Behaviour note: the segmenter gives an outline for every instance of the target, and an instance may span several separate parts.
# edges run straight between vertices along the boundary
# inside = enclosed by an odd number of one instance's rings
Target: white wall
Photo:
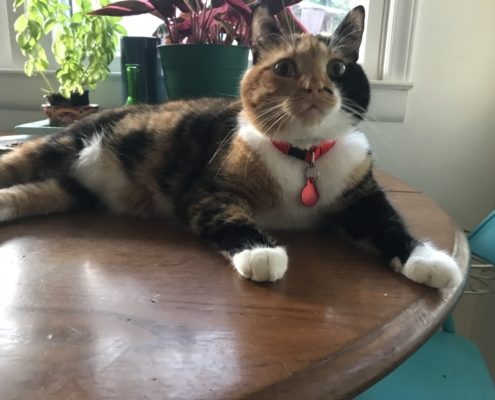
[[[419,0],[411,61],[410,80],[415,84],[409,95],[405,123],[380,123],[366,129],[376,151],[378,165],[433,197],[466,229],[470,229],[495,206],[495,24],[493,20],[495,13],[495,0],[461,0],[453,2],[448,0]]]
[[[419,0],[411,63],[410,80],[415,84],[409,95],[404,123],[380,123],[365,128],[374,146],[379,166],[430,195],[466,229],[470,229],[495,207],[495,22],[495,0],[459,0],[454,2],[447,0]],[[466,295],[462,297],[454,314],[459,333],[473,340],[481,350],[495,380],[495,295]]]

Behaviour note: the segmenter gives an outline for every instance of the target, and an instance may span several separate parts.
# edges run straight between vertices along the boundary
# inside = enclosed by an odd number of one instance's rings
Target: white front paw
[[[456,286],[461,282],[462,278],[461,272],[454,259],[444,252],[437,249],[428,243],[421,243],[412,252],[410,256],[401,270],[401,273],[413,281],[437,288],[443,288]]]
[[[279,246],[274,248],[266,247],[261,247],[243,250],[233,256],[232,261],[235,268],[243,277],[256,281],[275,281],[282,278],[287,270],[288,262],[288,257],[284,248]]]

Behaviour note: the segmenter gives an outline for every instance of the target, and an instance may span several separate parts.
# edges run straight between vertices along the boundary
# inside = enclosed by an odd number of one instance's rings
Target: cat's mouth
[[[314,103],[302,109],[297,115],[299,118],[305,121],[315,122],[322,119],[327,113],[328,111],[323,107],[315,103]]]

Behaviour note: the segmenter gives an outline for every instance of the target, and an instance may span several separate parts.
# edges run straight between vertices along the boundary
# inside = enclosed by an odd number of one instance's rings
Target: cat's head
[[[245,118],[261,132],[275,139],[296,143],[310,143],[332,138],[341,134],[358,121],[366,111],[369,101],[369,83],[361,67],[357,62],[364,26],[364,7],[357,7],[350,11],[330,38],[308,34],[300,34],[288,35],[283,33],[265,5],[260,5],[255,8],[252,19],[253,65],[246,73],[241,83],[241,96]]]

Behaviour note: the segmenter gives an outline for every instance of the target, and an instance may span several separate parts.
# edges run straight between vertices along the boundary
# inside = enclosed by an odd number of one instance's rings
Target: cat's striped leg
[[[221,250],[223,254],[230,258],[235,269],[244,277],[256,281],[274,281],[283,277],[287,269],[288,261],[286,250],[282,246],[277,246],[273,240],[256,226],[251,217],[251,211],[248,203],[233,195],[225,193],[206,195],[196,202],[189,212],[190,224],[193,230],[201,237],[213,243]]]
[[[50,136],[46,136],[23,143],[22,146],[15,148],[8,152],[0,156],[0,188],[5,188],[10,186],[44,180],[65,174],[70,168],[71,164],[75,158],[77,153],[76,143],[77,139],[66,132],[61,132]]]
[[[388,201],[384,193],[370,174],[355,191],[355,197],[347,208],[338,215],[337,222],[354,240],[368,240],[378,249],[386,261],[397,271],[414,281],[436,288],[444,288],[458,284],[462,278],[459,268],[453,258],[445,252],[438,249],[428,242],[421,242],[411,236],[401,218],[397,212]],[[348,194],[352,197],[352,191]]]
[[[57,179],[54,178],[39,182],[15,185],[8,188],[0,189],[0,222],[9,221],[25,217],[62,212],[77,208],[83,208],[95,205],[97,201],[96,197],[71,178],[67,177],[62,177]]]

